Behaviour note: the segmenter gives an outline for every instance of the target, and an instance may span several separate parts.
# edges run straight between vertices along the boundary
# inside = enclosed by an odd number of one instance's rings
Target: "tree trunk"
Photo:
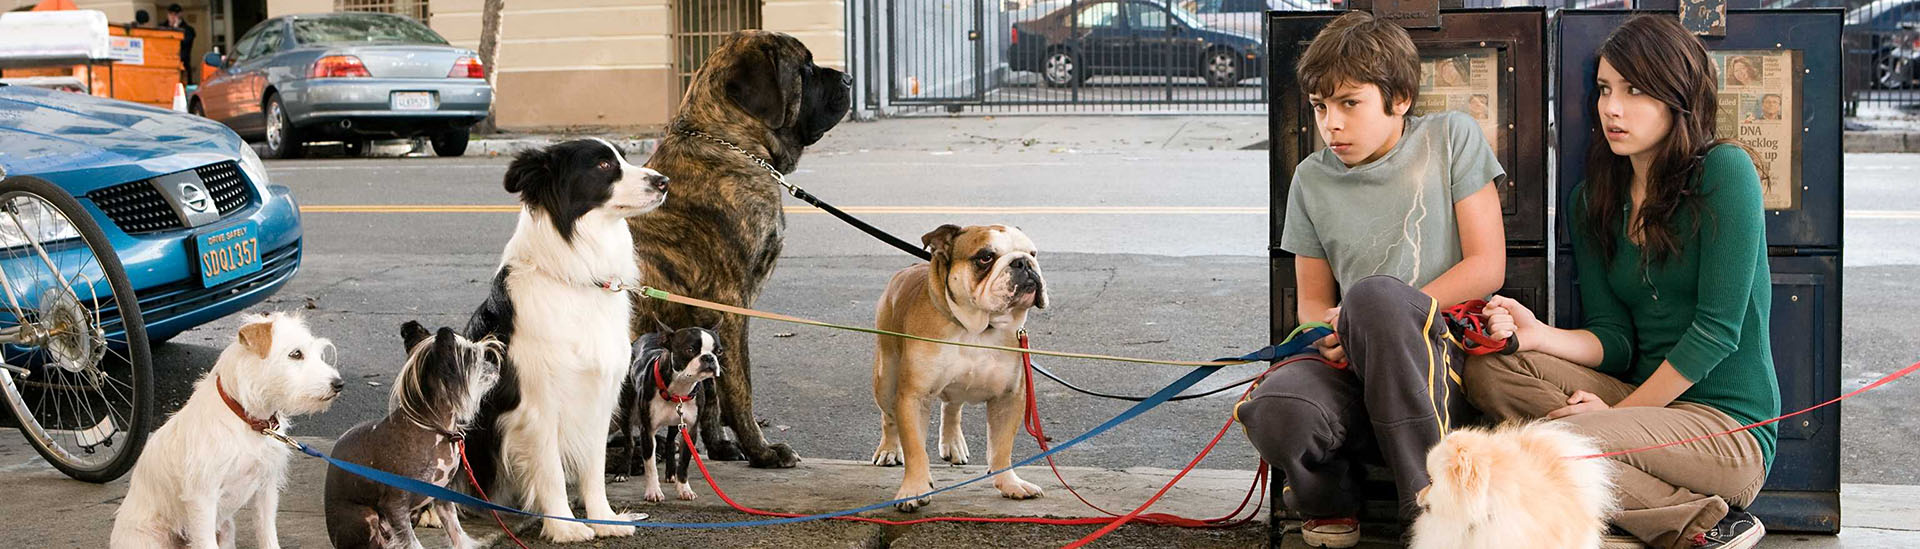
[[[497,63],[499,42],[501,35],[501,16],[505,0],[484,0],[483,7],[482,26],[478,53],[485,68],[486,79],[495,93],[495,105],[498,101],[498,75],[500,68]],[[488,117],[479,126],[480,133],[493,133],[496,129],[494,115],[490,106]]]

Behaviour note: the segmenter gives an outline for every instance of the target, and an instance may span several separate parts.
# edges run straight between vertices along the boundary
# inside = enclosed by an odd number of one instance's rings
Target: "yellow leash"
[[[946,345],[1048,356],[1133,363],[1192,367],[1211,366],[1225,366],[1249,363],[1253,360],[1175,361],[1083,353],[1062,352],[945,340],[864,327],[843,325],[775,313],[765,312],[678,295],[648,286],[636,286],[623,283],[603,282],[598,287],[611,292],[635,292],[644,297],[710,310],[775,321],[895,337]],[[1289,334],[1289,339],[1303,331],[1315,327],[1327,327],[1322,323],[1304,323]]]

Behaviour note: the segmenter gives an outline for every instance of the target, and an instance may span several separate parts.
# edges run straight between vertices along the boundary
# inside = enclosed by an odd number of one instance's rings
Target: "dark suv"
[[[1258,37],[1207,27],[1196,14],[1152,0],[1102,0],[1072,4],[1036,19],[1012,24],[1008,54],[1010,70],[1038,72],[1047,86],[1077,86],[1093,75],[1163,75],[1200,77],[1213,86],[1234,86],[1243,80],[1260,77],[1265,73],[1265,51]]]

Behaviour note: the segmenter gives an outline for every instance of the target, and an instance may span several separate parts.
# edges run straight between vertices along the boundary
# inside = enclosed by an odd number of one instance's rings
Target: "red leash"
[[[1667,443],[1639,448],[1605,453],[1580,456],[1571,456],[1567,459],[1583,459],[1606,458],[1655,450],[1733,434],[1775,423],[1825,407],[1879,387],[1920,370],[1920,363],[1915,363],[1861,388],[1817,405],[1771,419],[1729,430]]]
[[[1196,467],[1201,460],[1226,434],[1236,419],[1230,418],[1201,453],[1164,486],[1139,507],[1127,514],[1111,522],[1104,527],[1064,547],[1068,549],[1078,549],[1110,533],[1126,523],[1141,518],[1143,522],[1154,523],[1155,518],[1163,514],[1143,514],[1145,510],[1155,503],[1187,474]],[[1295,362],[1310,360],[1322,362],[1330,367],[1341,368],[1345,363],[1334,364],[1315,354],[1308,354],[1289,359],[1275,364],[1268,369],[1268,373]],[[1259,465],[1256,482],[1264,483],[1269,473],[1268,465],[1263,461]],[[1242,397],[1243,401],[1258,386],[1257,382],[1244,391]],[[1255,513],[1239,523],[1243,524],[1256,518],[1260,507],[1256,506]]]
[[[1517,340],[1511,336],[1504,339],[1494,339],[1487,331],[1487,320],[1484,314],[1487,303],[1483,300],[1471,300],[1442,309],[1440,313],[1448,322],[1451,328],[1458,329],[1465,340],[1461,346],[1465,353],[1476,356],[1496,353],[1510,355],[1518,350]]]
[[[899,526],[938,522],[1006,523],[1070,526],[1107,524],[1105,528],[1078,542],[1074,546],[1082,545],[1111,531],[1120,525],[1136,520],[1148,523],[1203,528],[1216,528],[1237,526],[1256,520],[1264,504],[1264,497],[1255,506],[1252,514],[1236,521],[1232,519],[1244,510],[1256,491],[1264,495],[1270,471],[1263,461],[1257,471],[1254,485],[1238,507],[1227,516],[1213,519],[1192,519],[1159,513],[1145,514],[1144,510],[1155,502],[1188,473],[1224,438],[1235,420],[1230,419],[1190,463],[1143,505],[1126,515],[1117,515],[1093,505],[1071,489],[1054,467],[1055,476],[1081,501],[1101,512],[1116,516],[1067,519],[996,517],[932,517],[899,521],[864,517],[844,516],[831,519]],[[802,514],[774,512],[745,506],[732,499],[717,483],[698,451],[692,453],[696,465],[715,495],[735,510],[753,515],[788,518],[807,516]],[[1047,448],[1044,433],[1040,431],[1032,383],[1029,357],[1023,353],[1029,402],[1028,420],[1029,433],[1035,433],[1043,452]],[[1275,364],[1268,371],[1303,360],[1327,361],[1317,356],[1308,355],[1291,359]],[[683,442],[693,449],[694,443],[689,430],[682,430]],[[1252,386],[1242,395],[1251,394]]]
[[[464,438],[456,442],[456,448],[461,460],[462,467],[466,472],[469,479],[476,492],[483,501],[490,501],[484,490],[478,482],[467,459],[464,444]],[[506,525],[497,512],[489,510],[501,528],[515,544],[523,549],[528,549],[527,545],[514,534],[513,530]],[[456,517],[441,517],[441,521],[454,520],[460,520]]]
[[[1209,519],[1194,519],[1161,513],[1141,515],[1135,517],[1143,523],[1193,528],[1219,528],[1239,526],[1257,518],[1259,509],[1263,506],[1264,500],[1256,506],[1253,514],[1243,519],[1235,520],[1257,491],[1263,494],[1268,475],[1266,464],[1262,461],[1257,470],[1256,477],[1239,507],[1225,516]],[[1039,413],[1033,378],[1033,368],[1030,354],[1022,354],[1024,380],[1026,385],[1026,401],[1025,428],[1043,452],[1049,449],[1048,438],[1045,434]],[[1055,477],[1067,491],[1088,507],[1106,515],[1119,518],[1125,517],[1094,504],[1080,494],[1064,478],[1051,456],[1047,456],[1047,462]],[[1201,452],[1192,463],[1197,463],[1208,454],[1234,421],[1230,419],[1219,434]],[[1023,332],[1018,339],[1020,348],[1026,349],[1029,344],[1027,337]],[[1304,357],[1280,363],[1272,368],[1303,359]]]

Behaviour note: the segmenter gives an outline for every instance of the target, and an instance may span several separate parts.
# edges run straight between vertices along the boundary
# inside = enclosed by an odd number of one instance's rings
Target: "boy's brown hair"
[[[1418,52],[1407,32],[1396,24],[1375,18],[1365,11],[1350,11],[1336,19],[1318,33],[1296,65],[1298,83],[1304,92],[1329,98],[1341,84],[1350,83],[1358,85],[1372,84],[1381,91],[1386,113],[1393,116],[1393,105],[1402,99],[1411,104],[1417,98],[1420,76],[1420,64]]]

